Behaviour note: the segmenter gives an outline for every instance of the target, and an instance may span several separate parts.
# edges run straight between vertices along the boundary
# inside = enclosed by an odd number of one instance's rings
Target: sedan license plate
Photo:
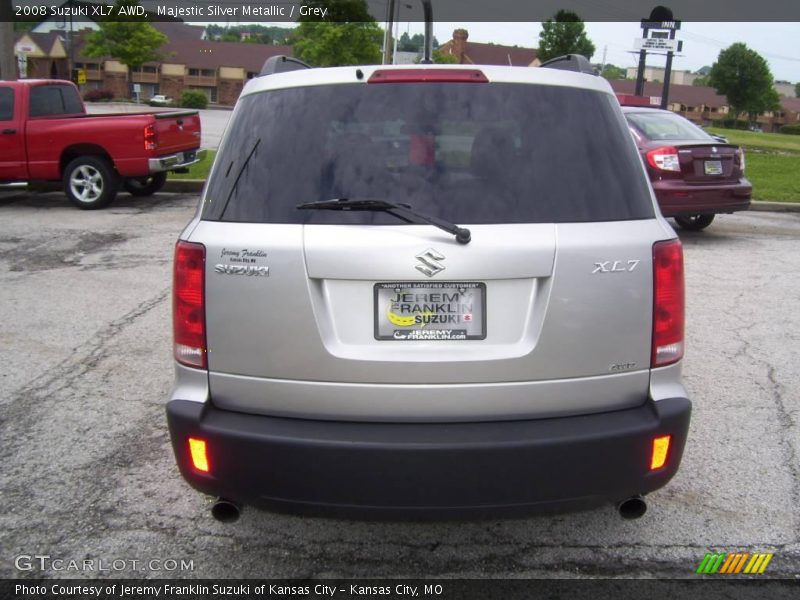
[[[375,336],[376,340],[419,341],[481,340],[486,338],[486,287],[485,283],[467,282],[388,282],[374,284],[374,312]]]
[[[713,160],[711,161],[705,161],[704,165],[705,175],[723,175],[722,162],[718,160]]]

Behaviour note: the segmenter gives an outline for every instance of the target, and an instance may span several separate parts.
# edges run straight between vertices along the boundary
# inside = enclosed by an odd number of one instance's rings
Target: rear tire
[[[95,156],[82,156],[72,160],[66,167],[63,177],[63,186],[68,199],[77,207],[86,210],[91,210],[103,208],[109,205],[115,197],[119,186],[119,176],[106,158]]]
[[[146,177],[126,179],[123,183],[123,188],[133,196],[141,197],[153,195],[159,191],[164,185],[167,179],[167,172],[161,172]]]
[[[683,229],[691,231],[699,231],[709,226],[715,218],[715,214],[696,214],[698,215],[680,216],[674,217],[675,222]]]

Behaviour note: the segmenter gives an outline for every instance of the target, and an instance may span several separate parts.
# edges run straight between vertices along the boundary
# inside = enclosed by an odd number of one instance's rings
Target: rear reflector
[[[653,250],[654,295],[651,367],[659,367],[675,363],[683,357],[684,347],[684,276],[682,247],[680,241],[676,239],[654,244]]]
[[[194,438],[189,438],[188,441],[192,463],[194,468],[202,472],[208,473],[210,471],[210,467],[207,454],[207,446],[206,441]]]
[[[663,436],[653,439],[650,470],[654,470],[663,467],[666,463],[671,439],[670,435]]]
[[[489,83],[483,72],[477,69],[426,69],[393,69],[375,70],[369,79],[367,83],[403,83],[438,82]]]
[[[680,168],[678,150],[674,147],[663,147],[647,152],[646,156],[648,162],[653,168],[664,171],[680,172]]]
[[[205,247],[201,244],[180,241],[176,244],[174,268],[173,309],[174,356],[179,363],[192,367],[207,369],[204,293]]]

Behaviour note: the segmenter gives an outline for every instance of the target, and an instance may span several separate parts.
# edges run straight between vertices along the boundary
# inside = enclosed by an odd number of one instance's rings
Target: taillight
[[[745,168],[745,154],[743,148],[740,147],[737,149],[737,153],[739,158],[739,164],[742,174],[744,174]]]
[[[173,309],[174,357],[180,364],[203,369],[207,368],[204,290],[205,247],[201,244],[180,241],[176,244],[174,268]]]
[[[144,129],[144,150],[155,150],[158,144],[157,135],[154,124],[147,124]]]
[[[682,244],[677,239],[654,244],[653,251],[654,292],[651,367],[659,367],[675,363],[682,358],[684,350],[684,277]]]
[[[488,83],[488,79],[482,71],[477,69],[389,69],[377,70],[368,78],[368,83],[408,83],[433,82]]]
[[[647,152],[646,156],[647,160],[651,167],[661,170],[679,172],[680,168],[678,152],[675,147],[661,147]]]

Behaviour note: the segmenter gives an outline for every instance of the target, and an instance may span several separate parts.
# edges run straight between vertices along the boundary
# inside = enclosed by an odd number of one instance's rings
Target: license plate
[[[481,340],[486,338],[486,287],[485,283],[467,282],[387,282],[374,284],[374,310],[375,336],[376,340],[419,341]]]
[[[723,175],[722,163],[718,160],[713,161],[705,161],[704,165],[705,175]]]

